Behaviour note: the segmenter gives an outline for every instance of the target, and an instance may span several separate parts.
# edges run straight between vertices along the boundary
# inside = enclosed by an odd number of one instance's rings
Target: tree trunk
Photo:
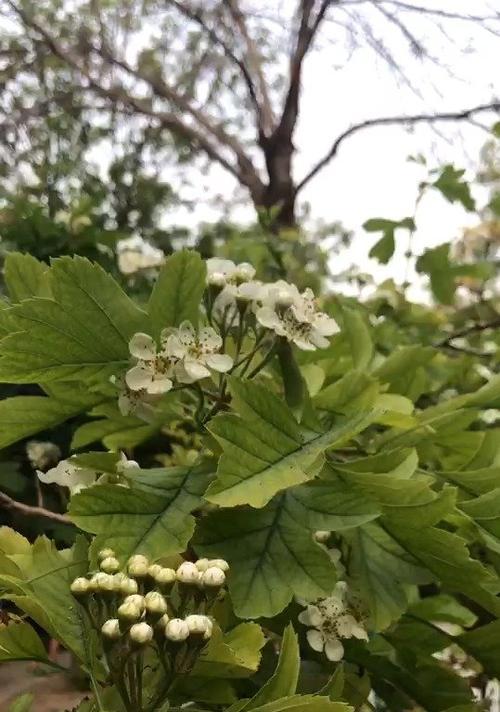
[[[269,180],[263,191],[260,207],[273,211],[271,228],[277,232],[282,229],[297,228],[297,223],[295,209],[296,205],[295,194],[295,187],[292,177],[292,158],[294,150],[293,144],[288,140],[284,140],[277,134],[262,142]]]

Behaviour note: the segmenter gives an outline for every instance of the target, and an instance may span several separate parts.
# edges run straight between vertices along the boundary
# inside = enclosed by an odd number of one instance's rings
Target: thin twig
[[[38,516],[50,519],[61,523],[68,524],[73,523],[66,515],[55,512],[42,507],[28,505],[13,499],[3,492],[0,492],[0,507],[9,510],[15,511],[27,516]]]

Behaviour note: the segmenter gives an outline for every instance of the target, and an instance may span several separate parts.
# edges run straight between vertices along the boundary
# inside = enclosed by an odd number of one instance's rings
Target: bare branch
[[[371,119],[355,124],[346,130],[336,138],[327,154],[320,160],[298,184],[296,188],[296,194],[329,163],[336,155],[342,143],[354,134],[365,129],[375,127],[393,125],[412,125],[420,123],[428,123],[470,120],[475,114],[488,111],[493,111],[500,112],[500,101],[495,101],[488,104],[479,105],[471,108],[456,112],[447,112],[432,114],[420,114],[408,116],[402,116],[382,117]]]
[[[404,11],[421,13],[449,19],[483,22],[484,21],[500,21],[500,14],[494,15],[477,15],[463,14],[455,12],[443,10],[438,8],[432,8],[421,6],[412,5],[401,0],[378,0],[378,5],[389,4]],[[371,3],[374,0],[340,0],[340,4],[344,6],[358,5]]]
[[[239,7],[237,0],[223,0],[227,7],[245,43],[247,54],[247,61],[258,81],[258,86],[262,104],[261,108],[262,130],[265,135],[269,135],[274,128],[275,120],[266,80],[262,68],[262,60],[257,46],[251,37],[246,24],[244,16]]]
[[[13,499],[3,492],[0,492],[0,506],[5,509],[14,511],[26,516],[40,516],[60,523],[69,524],[73,523],[66,515],[51,511],[43,507],[28,505]]]

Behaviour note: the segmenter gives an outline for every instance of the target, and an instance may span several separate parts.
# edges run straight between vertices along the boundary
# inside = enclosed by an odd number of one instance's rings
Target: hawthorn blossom
[[[359,639],[368,640],[368,635],[362,624],[352,614],[346,599],[346,583],[340,580],[336,585],[331,596],[320,600],[315,604],[308,605],[298,616],[298,620],[309,628],[306,635],[311,648],[317,652],[324,652],[329,660],[337,662],[342,659],[344,652],[342,640],[354,637]]]
[[[212,327],[205,327],[196,332],[191,323],[186,321],[181,324],[179,328],[168,335],[164,343],[164,347],[169,359],[175,363],[175,378],[182,383],[192,383],[211,375],[210,369],[220,372],[226,372],[233,366],[233,360],[229,355],[219,353],[223,343],[222,339]]]
[[[326,347],[330,344],[326,337],[331,336],[339,331],[336,321],[323,312],[318,311],[313,292],[308,288],[301,294],[295,285],[280,280],[268,286],[261,298],[262,305],[257,309],[256,314],[257,319],[261,325],[272,330],[278,335],[286,338],[294,343],[302,350],[313,350]]]
[[[69,488],[71,495],[75,494],[95,483],[97,475],[96,470],[88,468],[80,467],[68,460],[61,460],[56,467],[54,467],[45,472],[37,470],[37,474],[40,481],[46,484],[50,484],[54,483],[64,487]]]
[[[245,262],[237,264],[230,260],[217,258],[211,258],[206,261],[207,273],[207,284],[218,287],[224,287],[228,284],[238,284],[243,282],[247,282],[253,279],[256,271],[254,267],[250,264]]]
[[[151,395],[159,395],[167,392],[173,387],[172,375],[176,360],[171,358],[163,349],[158,349],[152,337],[147,334],[138,332],[132,337],[129,343],[130,354],[137,359],[137,363],[125,374],[125,381],[128,388],[132,391],[142,391]]]

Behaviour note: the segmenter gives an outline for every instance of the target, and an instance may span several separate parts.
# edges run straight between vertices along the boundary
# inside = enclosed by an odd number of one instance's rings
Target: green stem
[[[130,696],[131,701],[133,708],[135,712],[140,712],[140,709],[138,705],[138,696],[136,675],[135,672],[134,660],[130,657],[127,664]]]
[[[274,343],[266,355],[262,360],[247,376],[248,380],[253,378],[270,362],[275,355],[277,351],[278,345],[276,341]]]
[[[141,652],[136,655],[136,676],[137,692],[138,710],[142,711],[143,707],[142,704],[143,693],[142,695],[142,685],[143,663],[143,653]]]

